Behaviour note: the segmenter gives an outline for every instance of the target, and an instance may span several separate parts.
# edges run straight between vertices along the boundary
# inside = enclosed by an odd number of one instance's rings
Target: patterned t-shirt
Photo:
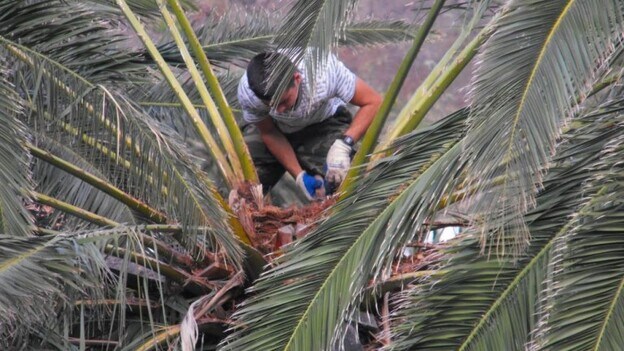
[[[279,129],[286,133],[291,133],[302,129],[307,126],[320,122],[332,116],[338,107],[344,105],[350,101],[354,95],[356,76],[331,53],[322,68],[317,71],[313,87],[304,74],[306,64],[302,61],[297,68],[302,76],[297,103],[290,111],[280,114],[273,110],[255,95],[249,86],[246,72],[241,78],[238,88],[238,99],[242,108],[244,120],[249,123],[257,123],[271,115]]]

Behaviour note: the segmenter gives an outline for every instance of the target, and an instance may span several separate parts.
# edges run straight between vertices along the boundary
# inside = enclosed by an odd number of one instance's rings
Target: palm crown
[[[172,343],[185,349],[218,347],[225,350],[321,350],[340,345],[340,338],[361,309],[380,310],[381,333],[376,344],[395,349],[614,349],[621,344],[622,255],[620,251],[621,91],[618,87],[624,3],[617,1],[512,0],[498,8],[488,1],[472,4],[475,16],[382,138],[378,137],[408,71],[445,1],[433,1],[420,27],[384,22],[346,24],[355,1],[297,1],[280,27],[272,16],[256,12],[250,21],[214,18],[200,30],[193,29],[179,1],[17,1],[0,5],[0,113],[4,126],[0,135],[1,180],[0,308],[4,347],[86,348],[151,349]],[[353,168],[337,202],[309,234],[287,249],[258,275],[267,262],[251,244],[249,222],[218,192],[215,182],[234,190],[257,179],[231,109],[236,76],[223,69],[239,64],[262,48],[276,46],[298,52],[312,46],[322,53],[337,44],[376,44],[407,39],[414,41],[354,162],[361,166],[376,148],[377,154],[367,166]],[[461,208],[470,220],[465,231],[426,263],[432,270],[391,277],[400,248],[420,239],[433,227],[438,212]],[[469,105],[429,127],[416,128],[431,106],[472,58],[477,57]],[[192,135],[209,154],[210,174],[199,168],[186,140]],[[155,45],[144,25],[162,19],[170,36]],[[133,27],[146,49],[126,44],[123,26]],[[28,211],[43,205],[55,209],[44,224]],[[483,14],[493,7],[497,14],[483,25]],[[309,66],[323,65],[321,53]],[[237,302],[235,314],[223,308]],[[392,283],[399,280],[406,284],[397,289]]]

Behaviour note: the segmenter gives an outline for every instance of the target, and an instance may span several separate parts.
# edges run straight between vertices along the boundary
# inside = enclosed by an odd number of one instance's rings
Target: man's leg
[[[261,138],[260,133],[256,126],[251,123],[243,128],[243,135],[253,161],[257,171],[260,182],[263,186],[263,192],[268,192],[279,180],[285,171],[284,167],[279,163],[266,147]]]
[[[288,138],[294,146],[296,155],[302,167],[307,171],[324,176],[325,171],[324,168],[328,151],[336,139],[340,138],[351,123],[352,116],[346,107],[340,107],[333,116],[324,121],[307,127],[300,131],[287,135]]]

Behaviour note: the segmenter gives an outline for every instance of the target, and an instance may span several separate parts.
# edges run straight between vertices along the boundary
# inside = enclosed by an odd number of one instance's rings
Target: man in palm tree
[[[265,191],[274,186],[286,170],[294,177],[299,188],[309,200],[317,198],[324,188],[326,180],[329,189],[334,189],[343,181],[350,166],[354,145],[363,135],[371,123],[382,102],[380,94],[349,70],[333,55],[328,55],[322,67],[316,71],[314,79],[306,78],[303,62],[296,66],[282,54],[265,52],[257,55],[251,60],[238,86],[238,98],[243,110],[243,118],[248,124],[244,129],[244,136]],[[279,59],[287,63],[294,73],[285,91],[277,97],[278,82],[268,84],[272,68]],[[347,102],[359,107],[354,118],[346,107]]]

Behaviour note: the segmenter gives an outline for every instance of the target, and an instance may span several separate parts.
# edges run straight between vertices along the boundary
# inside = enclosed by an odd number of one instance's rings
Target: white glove
[[[324,197],[324,182],[321,176],[310,176],[307,172],[303,171],[297,175],[296,179],[296,183],[299,188],[305,195],[307,199],[311,201],[315,199]]]
[[[353,148],[340,139],[337,139],[332,145],[328,152],[326,161],[327,169],[325,179],[328,183],[336,187],[342,183],[345,178],[351,163],[350,155]]]

